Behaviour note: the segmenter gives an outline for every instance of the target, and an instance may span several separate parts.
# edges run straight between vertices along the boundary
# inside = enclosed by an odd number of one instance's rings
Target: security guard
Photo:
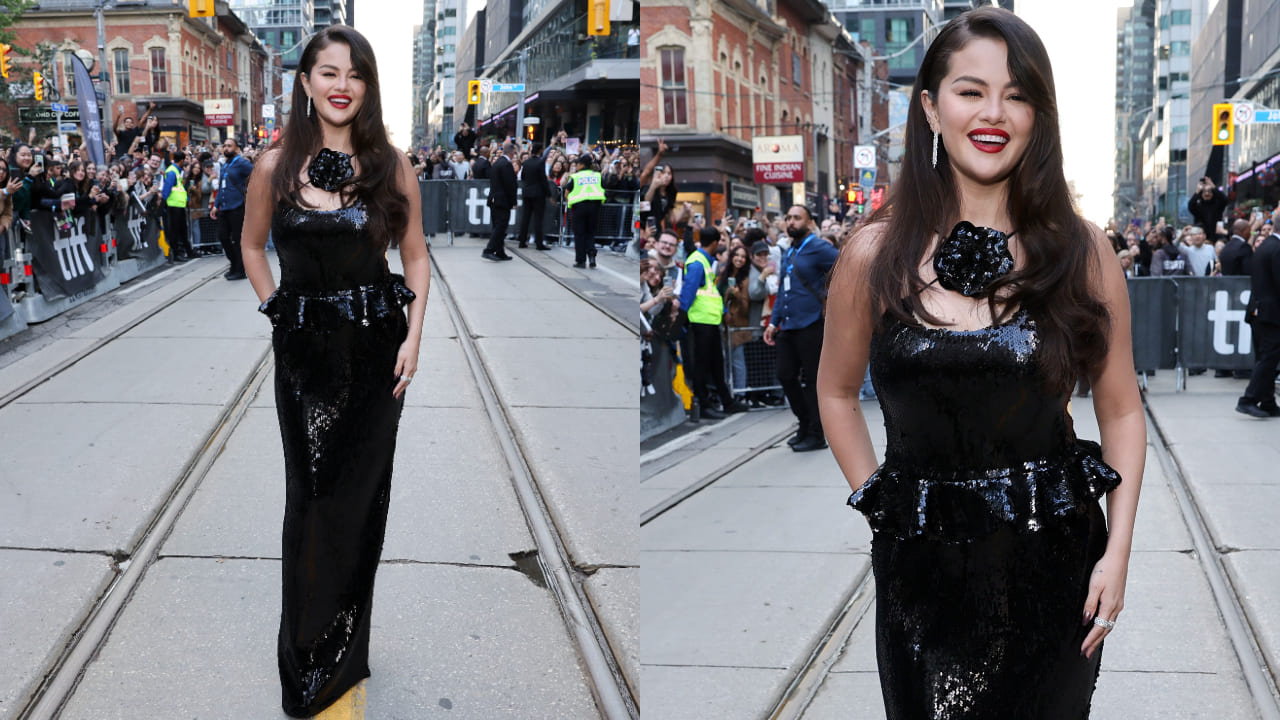
[[[591,268],[597,267],[594,234],[599,215],[599,211],[605,200],[605,192],[603,187],[601,174],[593,169],[593,162],[589,153],[585,153],[576,159],[575,164],[578,170],[570,176],[569,183],[565,186],[567,191],[567,204],[570,210],[575,244],[575,262],[574,267],[583,268],[588,260]]]
[[[166,205],[166,212],[164,225],[171,258],[174,262],[183,262],[194,257],[194,253],[188,237],[187,216],[186,212],[188,197],[182,178],[182,172],[179,165],[187,159],[183,151],[175,151],[172,156],[172,163],[166,169],[161,193]]]
[[[697,233],[698,249],[687,258],[679,306],[687,309],[688,342],[681,345],[683,368],[698,402],[698,414],[692,419],[721,419],[728,413],[745,411],[745,405],[735,401],[725,380],[720,328],[725,304],[716,286],[713,264],[720,242],[720,231],[713,227],[703,228]],[[716,409],[712,391],[713,384],[723,412]]]

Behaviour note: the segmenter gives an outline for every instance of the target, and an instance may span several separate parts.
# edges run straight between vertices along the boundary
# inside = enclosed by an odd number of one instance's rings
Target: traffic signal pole
[[[522,139],[524,131],[523,129],[525,113],[525,101],[526,93],[525,89],[526,75],[527,49],[522,49],[519,54],[519,82],[521,86],[521,90],[519,94],[516,122],[517,126],[514,134],[518,146]]]
[[[103,111],[103,120],[104,124],[102,135],[105,153],[107,141],[107,131],[109,127],[114,142],[115,128],[112,115],[113,111],[112,89],[108,73],[107,56],[105,45],[105,29],[104,6],[106,0],[95,0],[95,17],[97,28],[97,35],[99,62],[99,79],[103,86],[104,100],[99,104]]]

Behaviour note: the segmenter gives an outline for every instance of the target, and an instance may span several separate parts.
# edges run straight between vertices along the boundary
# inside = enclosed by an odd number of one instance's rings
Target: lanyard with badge
[[[791,278],[794,268],[794,258],[800,254],[808,243],[816,236],[810,233],[798,248],[790,249],[786,257],[785,268],[783,280],[783,291],[787,293],[791,292]]]

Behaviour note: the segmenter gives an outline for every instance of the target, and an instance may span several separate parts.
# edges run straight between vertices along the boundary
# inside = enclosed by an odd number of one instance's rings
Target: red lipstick
[[[968,137],[976,148],[986,153],[998,153],[1002,151],[1009,141],[1009,134],[1005,131],[993,128],[979,128],[969,133]]]

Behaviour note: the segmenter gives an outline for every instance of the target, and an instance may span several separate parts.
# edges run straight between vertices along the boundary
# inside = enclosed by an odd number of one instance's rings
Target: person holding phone
[[[1215,237],[1218,222],[1223,220],[1225,210],[1229,203],[1228,199],[1224,193],[1218,189],[1210,177],[1204,176],[1198,182],[1196,191],[1188,201],[1188,210],[1193,217],[1196,224],[1204,230],[1206,237],[1211,238]]]
[[[17,142],[10,151],[8,161],[11,183],[4,188],[4,193],[12,198],[12,205],[14,216],[24,222],[29,221],[32,202],[32,193],[38,181],[43,175],[43,165],[35,163],[35,154],[27,143]],[[21,180],[21,186],[16,188],[12,187],[13,180]]]

